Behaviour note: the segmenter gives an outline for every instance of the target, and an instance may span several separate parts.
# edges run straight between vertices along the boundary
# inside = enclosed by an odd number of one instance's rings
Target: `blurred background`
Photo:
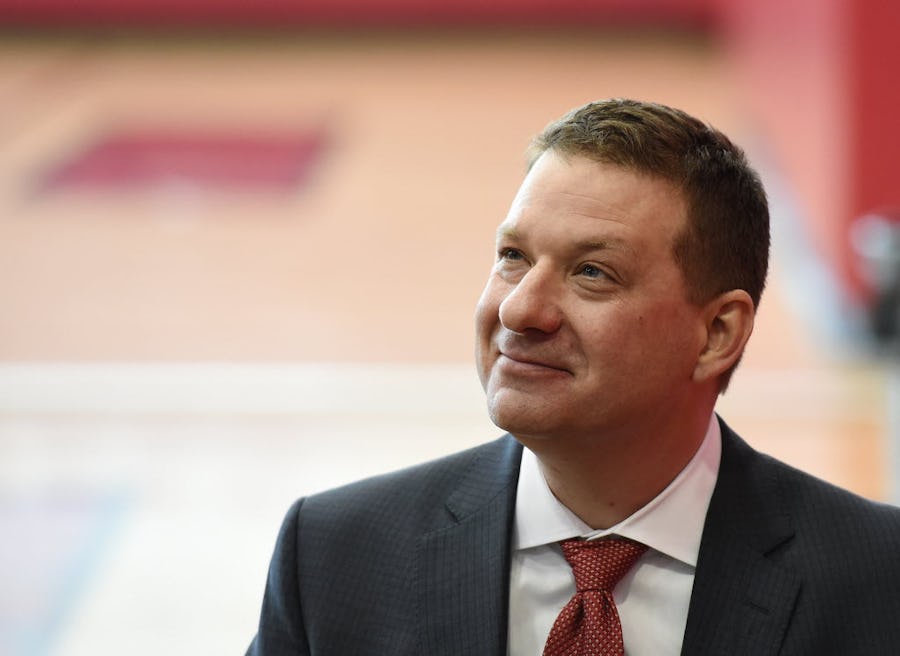
[[[243,653],[255,630],[269,557],[283,512],[301,495],[475,445],[500,433],[486,418],[472,358],[472,310],[493,259],[493,234],[521,179],[529,137],[568,109],[601,97],[626,96],[676,105],[716,125],[745,147],[770,192],[774,230],[773,271],[753,341],[719,413],[753,445],[870,498],[896,500],[897,327],[900,184],[899,4],[843,0],[465,0],[149,1],[0,0],[0,546],[0,656]]]

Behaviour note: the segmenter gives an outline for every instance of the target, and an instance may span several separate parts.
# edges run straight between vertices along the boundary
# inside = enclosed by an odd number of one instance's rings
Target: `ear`
[[[730,290],[711,300],[704,309],[706,342],[699,355],[693,374],[693,380],[698,383],[716,379],[731,368],[740,358],[753,328],[755,313],[755,307],[748,293],[743,290]]]

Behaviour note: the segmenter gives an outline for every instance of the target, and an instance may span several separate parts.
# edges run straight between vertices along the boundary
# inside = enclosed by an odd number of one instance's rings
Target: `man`
[[[496,261],[477,309],[477,364],[492,420],[511,435],[454,456],[300,500],[287,515],[273,557],[257,635],[248,655],[526,655],[615,653],[645,656],[676,654],[898,654],[900,644],[900,511],[863,500],[753,451],[712,412],[749,339],[766,275],[769,241],[767,204],[761,184],[740,150],[720,133],[678,110],[650,103],[614,100],[588,104],[552,124],[535,140],[529,171],[498,232]],[[631,550],[615,554],[617,573],[602,589],[583,585],[578,553],[598,552],[614,544]]]

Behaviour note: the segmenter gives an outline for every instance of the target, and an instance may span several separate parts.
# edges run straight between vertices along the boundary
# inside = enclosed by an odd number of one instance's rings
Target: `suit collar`
[[[790,621],[800,585],[795,573],[776,563],[778,552],[789,547],[794,533],[791,517],[786,513],[776,469],[738,437],[722,421],[722,459],[703,534],[682,653],[733,656],[773,656],[777,654]],[[446,500],[446,517],[420,539],[417,567],[418,610],[423,642],[421,652],[437,656],[470,653],[503,656],[506,650],[511,531],[522,446],[507,436],[474,451],[467,469]]]
[[[711,413],[704,438],[698,450],[677,476],[654,498],[628,517],[611,527],[600,530],[593,529],[559,501],[551,491],[542,474],[537,456],[527,448],[523,451],[517,493],[512,544],[514,551],[554,543],[577,536],[595,538],[614,534],[640,542],[695,569],[708,507],[716,481],[721,460],[721,431],[717,418]]]
[[[794,533],[792,522],[785,510],[776,468],[767,466],[765,457],[755,452],[721,421],[722,431],[722,458],[718,480],[712,497],[702,538],[682,652],[686,654],[716,654],[765,656],[777,653],[790,620],[799,589],[799,581],[792,571],[778,564],[776,556],[780,549],[788,548]]]
[[[419,545],[417,569],[420,619],[423,639],[422,652],[436,656],[469,653],[503,656],[506,651],[510,557],[510,539],[517,481],[522,446],[508,435],[474,451],[473,459],[446,501],[447,515],[436,528],[424,534]]]

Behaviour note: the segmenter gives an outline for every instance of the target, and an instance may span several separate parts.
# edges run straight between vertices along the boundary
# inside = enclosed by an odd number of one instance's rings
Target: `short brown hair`
[[[610,99],[590,103],[574,110],[549,125],[533,140],[529,154],[529,168],[544,151],[551,150],[566,155],[579,155],[663,178],[683,192],[687,208],[687,225],[673,243],[673,255],[683,273],[691,302],[702,304],[731,289],[745,289],[757,307],[766,281],[770,241],[768,203],[759,175],[751,168],[743,151],[719,131],[682,111],[660,104],[624,99]],[[721,387],[724,391],[733,369],[723,375]]]

